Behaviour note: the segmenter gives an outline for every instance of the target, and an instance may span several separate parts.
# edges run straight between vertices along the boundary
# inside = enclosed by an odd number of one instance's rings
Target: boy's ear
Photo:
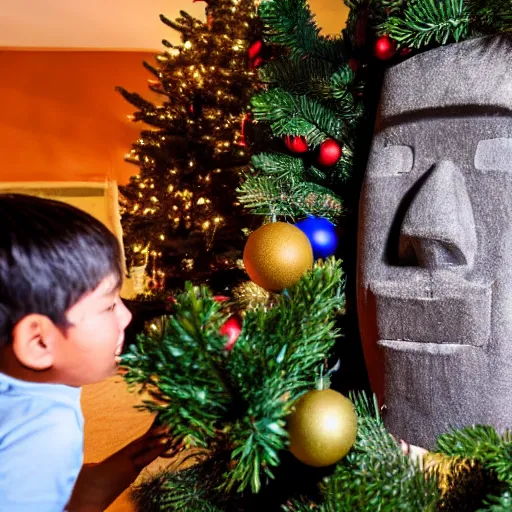
[[[52,367],[54,360],[55,338],[55,333],[56,327],[48,317],[38,314],[29,314],[21,319],[15,326],[13,330],[12,340],[12,348],[15,355],[19,362],[24,366],[33,370],[40,371],[46,370]]]

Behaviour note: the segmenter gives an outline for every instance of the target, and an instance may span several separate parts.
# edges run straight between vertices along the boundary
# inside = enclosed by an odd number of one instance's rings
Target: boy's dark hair
[[[85,212],[61,202],[19,194],[0,194],[0,347],[10,341],[14,326],[26,315],[35,313],[47,316],[58,326],[64,328],[68,326],[65,314],[84,294],[95,289],[104,278],[112,274],[122,282],[121,252],[117,239],[103,224]]]

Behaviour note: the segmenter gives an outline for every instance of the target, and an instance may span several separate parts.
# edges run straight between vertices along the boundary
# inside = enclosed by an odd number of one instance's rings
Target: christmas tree
[[[504,2],[434,0],[368,2],[346,1],[352,11],[341,38],[323,38],[304,0],[268,0],[260,4],[259,13],[264,26],[265,44],[277,48],[274,59],[260,71],[268,89],[252,98],[253,119],[268,126],[273,138],[273,149],[253,156],[253,167],[239,189],[241,202],[271,222],[250,235],[244,254],[245,268],[254,282],[272,293],[263,293],[248,307],[235,300],[223,302],[205,287],[187,286],[184,293],[174,298],[169,316],[151,326],[124,357],[127,381],[143,386],[153,398],[144,404],[170,426],[176,449],[197,448],[191,454],[192,467],[172,469],[138,489],[143,510],[215,511],[284,510],[291,512],[407,511],[466,510],[503,512],[512,508],[512,440],[509,433],[500,436],[491,428],[479,425],[441,435],[436,453],[410,457],[412,449],[394,439],[385,429],[377,402],[357,393],[350,395],[353,405],[346,407],[340,394],[328,389],[335,339],[344,339],[335,315],[346,313],[351,291],[344,283],[353,280],[354,240],[344,237],[344,263],[329,257],[289,281],[288,263],[275,266],[273,249],[291,243],[281,232],[281,220],[301,220],[307,216],[339,223],[354,218],[359,186],[367,156],[381,77],[385,67],[433,46],[512,29],[510,5]],[[326,248],[316,243],[310,228],[304,229],[316,255],[327,256]],[[235,333],[223,329],[234,313],[241,320]],[[357,434],[354,428],[354,409],[357,414]],[[301,247],[298,234],[293,242]]]
[[[235,193],[243,169],[249,164],[250,151],[245,142],[244,122],[249,101],[257,86],[256,60],[258,51],[256,7],[253,0],[213,0],[208,2],[206,23],[183,13],[174,22],[161,15],[161,21],[180,33],[182,44],[176,46],[164,40],[165,51],[156,56],[156,66],[144,61],[144,66],[154,77],[149,84],[150,89],[162,96],[162,103],[155,104],[120,87],[119,91],[137,110],[131,119],[149,125],[133,145],[127,159],[139,167],[138,174],[132,177],[129,184],[120,188],[122,200],[122,222],[128,268],[149,273],[151,289],[169,286],[181,285],[186,278],[205,281],[211,272],[234,265],[244,241],[243,230],[249,222],[249,216],[241,216],[241,208]]]

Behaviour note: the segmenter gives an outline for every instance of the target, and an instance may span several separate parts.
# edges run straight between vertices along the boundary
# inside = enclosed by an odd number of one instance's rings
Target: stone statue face
[[[384,420],[393,435],[408,442],[430,448],[438,435],[451,429],[477,423],[490,424],[501,430],[512,426],[512,38],[502,36],[472,40],[423,53],[389,70],[385,78],[376,129],[365,177],[360,205],[358,280],[358,313],[365,357],[372,387],[383,405]]]

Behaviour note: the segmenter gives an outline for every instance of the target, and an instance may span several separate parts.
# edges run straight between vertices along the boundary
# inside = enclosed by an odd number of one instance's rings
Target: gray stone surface
[[[358,255],[358,313],[364,352],[372,387],[385,407],[384,419],[391,433],[407,442],[431,448],[436,437],[450,428],[478,424],[491,424],[501,431],[512,426],[512,35],[476,39],[439,48],[416,56],[388,70],[384,82],[372,146],[361,197]]]

